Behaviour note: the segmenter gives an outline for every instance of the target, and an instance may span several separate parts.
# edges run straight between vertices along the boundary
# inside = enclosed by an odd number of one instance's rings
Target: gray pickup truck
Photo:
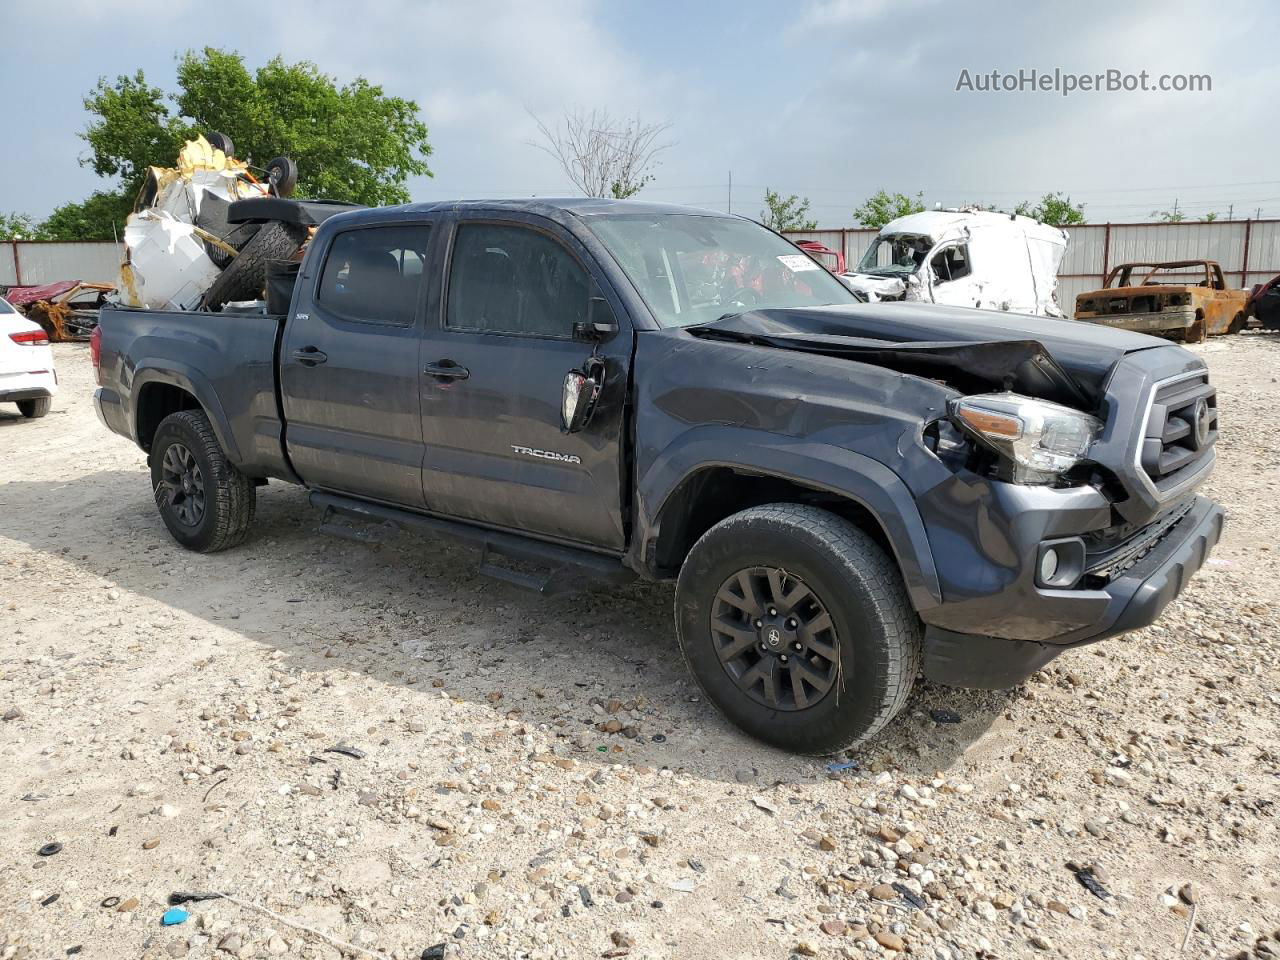
[[[918,674],[956,686],[1014,686],[1065,650],[1149,625],[1203,563],[1221,533],[1222,509],[1195,493],[1214,465],[1219,413],[1204,363],[1191,353],[1157,338],[1062,321],[925,304],[864,304],[805,253],[757,223],[716,213],[656,204],[585,199],[422,204],[337,214],[318,227],[287,298],[272,311],[250,304],[207,313],[104,309],[94,344],[101,420],[148,453],[156,505],[172,536],[192,550],[215,551],[242,543],[253,519],[256,487],[273,479],[307,486],[328,531],[366,532],[371,524],[460,538],[480,545],[486,570],[542,588],[634,576],[676,582],[675,627],[689,667],[710,700],[749,735],[798,753],[829,754],[874,737],[903,705]],[[540,564],[547,578],[492,560],[496,555]]]

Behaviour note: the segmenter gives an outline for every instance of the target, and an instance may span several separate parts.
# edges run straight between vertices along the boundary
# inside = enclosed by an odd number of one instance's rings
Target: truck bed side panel
[[[104,415],[109,425],[146,448],[150,438],[139,434],[139,411],[152,385],[167,384],[193,395],[209,417],[220,442],[232,463],[249,476],[269,476],[296,481],[285,455],[275,373],[283,317],[228,313],[175,312],[133,309],[112,309],[102,311],[102,379],[104,390]]]

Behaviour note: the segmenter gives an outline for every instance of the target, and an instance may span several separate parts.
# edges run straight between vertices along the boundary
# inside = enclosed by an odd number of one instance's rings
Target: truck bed
[[[164,311],[112,306],[101,310],[101,415],[110,428],[131,437],[146,449],[155,424],[132,416],[144,391],[174,387],[193,395],[207,411],[228,458],[246,475],[295,479],[282,446],[283,426],[276,374],[285,316],[232,312]]]

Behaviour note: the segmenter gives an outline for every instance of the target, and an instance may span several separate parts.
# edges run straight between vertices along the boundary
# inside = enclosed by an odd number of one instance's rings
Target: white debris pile
[[[210,255],[210,247],[217,251],[220,240],[196,224],[210,194],[225,202],[266,195],[269,189],[249,178],[247,165],[211,145],[202,135],[184,145],[173,168],[150,167],[143,197],[151,200],[128,218],[124,236],[126,251],[119,282],[120,300],[127,305],[155,309],[195,309],[222,269]]]

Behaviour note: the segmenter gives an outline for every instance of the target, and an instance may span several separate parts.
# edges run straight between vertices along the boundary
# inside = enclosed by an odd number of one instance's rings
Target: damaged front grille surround
[[[1168,500],[1202,477],[1216,458],[1215,446],[1218,435],[1218,413],[1215,388],[1209,383],[1207,372],[1202,369],[1157,382],[1151,391],[1134,458],[1135,474],[1160,501]]]

